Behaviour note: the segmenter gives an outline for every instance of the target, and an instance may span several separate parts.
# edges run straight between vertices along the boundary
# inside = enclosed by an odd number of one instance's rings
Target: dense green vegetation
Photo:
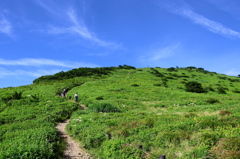
[[[53,75],[43,76],[39,78],[34,80],[33,82],[34,84],[43,83],[59,81],[66,79],[69,79],[77,77],[96,77],[96,78],[100,76],[107,75],[112,71],[118,69],[135,69],[135,67],[124,65],[120,65],[117,67],[109,67],[91,68],[83,68],[73,69],[69,71],[65,72],[64,71],[57,73]]]
[[[15,88],[10,88],[0,89],[1,100],[0,115],[0,159],[10,158],[14,159],[19,158],[58,158],[62,153],[64,147],[63,142],[59,140],[57,132],[55,128],[55,124],[65,119],[70,117],[73,111],[78,109],[78,105],[75,103],[69,102],[64,99],[59,97],[55,95],[56,89],[59,86],[49,85],[32,85],[28,86],[24,86]]]
[[[48,76],[44,76],[35,80],[33,85],[0,89],[1,104],[0,111],[0,158],[60,158],[64,148],[64,142],[59,139],[55,126],[59,122],[71,117],[71,121],[67,128],[69,133],[77,140],[96,158],[141,158],[156,159],[163,153],[169,158],[182,158],[186,159],[201,158],[227,158],[238,159],[240,155],[240,109],[239,105],[240,97],[240,78],[207,71],[202,68],[191,67],[183,68],[147,68],[137,69],[131,66],[124,65],[119,67],[93,68],[81,68]],[[77,91],[79,95],[79,102],[87,106],[87,110],[81,110],[77,104],[72,102],[73,96]],[[64,88],[68,90],[67,99],[58,96]]]

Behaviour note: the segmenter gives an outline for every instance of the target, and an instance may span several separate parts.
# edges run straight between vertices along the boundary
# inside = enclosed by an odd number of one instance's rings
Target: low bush
[[[89,106],[88,109],[93,111],[96,112],[121,112],[117,107],[112,105],[108,103],[101,103],[97,104],[94,104]]]
[[[177,72],[178,70],[173,67],[169,67],[171,68],[167,68],[167,71],[172,72]]]
[[[219,100],[214,98],[208,98],[206,101],[207,103],[212,104],[219,102]]]
[[[96,97],[96,100],[103,100],[104,99],[103,96],[98,96],[100,97]]]
[[[157,77],[164,77],[164,74],[161,73],[155,69],[152,69],[151,73]]]
[[[217,88],[219,94],[226,94],[226,88],[220,86],[220,87]]]
[[[18,100],[22,98],[22,92],[18,92],[16,90],[13,94],[2,97],[2,98],[0,99],[6,103],[12,100]]]
[[[163,79],[162,85],[167,88],[168,86],[166,81],[164,80]]]
[[[210,86],[206,86],[208,87],[204,87],[205,90],[210,91],[214,91],[214,89]]]
[[[232,92],[236,93],[240,93],[240,90],[236,89],[235,88]]]
[[[16,90],[12,96],[12,99],[15,100],[21,99],[22,97],[22,92],[18,92]]]
[[[140,86],[137,84],[131,84],[131,86],[136,87]]]
[[[185,85],[185,88],[187,92],[204,93],[208,91],[204,90],[201,84],[201,83],[194,81],[189,81],[191,82],[187,82]]]

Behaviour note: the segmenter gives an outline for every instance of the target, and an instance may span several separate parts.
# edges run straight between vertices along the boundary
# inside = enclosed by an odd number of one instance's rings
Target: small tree
[[[189,92],[204,93],[208,91],[204,90],[201,84],[201,83],[193,81],[191,81],[186,83],[185,84],[185,89],[188,93]]]

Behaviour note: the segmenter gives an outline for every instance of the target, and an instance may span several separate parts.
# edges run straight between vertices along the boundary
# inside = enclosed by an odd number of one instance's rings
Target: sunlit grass
[[[73,79],[62,80],[51,82],[41,82],[37,84],[21,87],[0,89],[0,93],[1,97],[7,97],[5,101],[1,98],[0,113],[0,148],[0,158],[8,158],[13,157],[18,158],[21,154],[23,157],[33,158],[37,156],[41,158],[53,158],[61,155],[63,146],[57,136],[55,124],[66,119],[71,117],[71,121],[67,128],[69,132],[76,140],[80,141],[82,146],[87,149],[97,158],[156,158],[163,154],[170,158],[209,158],[220,155],[221,150],[225,150],[224,145],[233,146],[229,143],[240,135],[239,121],[240,117],[239,100],[240,102],[240,82],[238,78],[205,71],[201,69],[184,69],[144,68],[142,69],[118,69],[111,72],[111,74],[101,76],[81,77],[76,77]],[[199,82],[207,92],[205,93],[199,93],[187,92],[185,89],[185,83],[190,81]],[[76,104],[68,100],[73,100],[73,96],[77,91],[79,95],[79,102],[92,109],[74,111],[80,107]],[[18,100],[6,100],[16,93],[22,92],[22,97]],[[69,89],[66,99],[58,96],[63,89]],[[226,157],[232,154],[236,155],[239,152],[233,149],[226,149]],[[221,94],[218,89],[219,87],[224,88],[227,94]],[[105,105],[110,106],[105,109]]]
[[[142,144],[144,149],[150,154],[157,156],[164,154],[171,158],[194,158],[207,157],[210,149],[213,143],[222,137],[222,135],[217,135],[213,138],[204,138],[201,130],[208,130],[210,134],[214,135],[216,128],[223,128],[229,125],[236,125],[236,120],[229,122],[229,124],[222,124],[228,119],[223,119],[221,113],[231,115],[232,111],[238,109],[235,104],[238,103],[239,95],[230,91],[233,85],[239,86],[239,83],[231,83],[221,79],[221,85],[228,87],[227,94],[219,94],[216,89],[219,85],[219,79],[217,74],[210,75],[197,72],[196,73],[183,71],[176,72],[172,80],[170,77],[175,73],[171,73],[163,69],[159,68],[158,70],[170,78],[167,80],[167,87],[162,84],[162,79],[149,73],[149,69],[144,69],[130,74],[126,71],[120,71],[112,76],[101,81],[96,81],[84,84],[71,90],[70,93],[79,92],[83,98],[80,102],[89,105],[96,103],[109,103],[119,107],[123,113],[100,116],[96,121],[92,120],[88,127],[95,123],[94,129],[98,129],[102,127],[108,127],[108,132],[111,133],[113,142],[117,139],[122,139],[122,143],[130,144],[135,143]],[[189,93],[184,90],[183,78],[178,77],[184,73],[184,76],[189,76],[188,81],[196,81],[201,82],[204,87],[211,87],[216,90],[205,93]],[[113,154],[102,153],[106,150],[90,148],[94,154],[102,154],[112,156]],[[95,114],[87,112],[80,117],[89,118]],[[103,141],[99,141],[104,148],[109,143],[105,142],[105,138]],[[106,130],[98,131],[98,134],[106,135]],[[75,130],[75,134],[86,133],[79,128],[79,133]],[[134,153],[129,147],[129,154]],[[101,96],[101,100],[96,99]],[[71,124],[69,130],[71,134]],[[148,158],[154,158],[149,155]],[[89,140],[92,137],[88,136]]]

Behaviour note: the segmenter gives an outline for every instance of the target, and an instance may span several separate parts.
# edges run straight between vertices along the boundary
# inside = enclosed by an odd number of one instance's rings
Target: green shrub
[[[32,102],[39,102],[40,101],[39,96],[40,95],[33,94],[35,95],[31,95],[30,100]]]
[[[100,96],[95,99],[97,100],[103,100],[104,99],[103,96]]]
[[[189,81],[191,82],[187,82],[185,85],[185,88],[187,92],[193,92],[200,93],[204,93],[207,91],[205,90],[204,90],[201,84],[201,83],[194,81]]]
[[[84,140],[85,142],[84,148],[89,149],[93,148],[97,148],[101,146],[102,142],[103,142],[108,138],[103,134],[95,133],[97,134],[93,137],[95,138],[87,138]]]
[[[190,77],[186,75],[183,75],[179,77],[185,78],[189,78]]]
[[[137,69],[135,67],[124,64],[125,65],[119,65],[118,68],[123,69]]]
[[[188,70],[194,70],[198,69],[194,66],[189,66],[185,68]]]
[[[167,76],[166,79],[175,79],[175,78],[171,76]]]
[[[219,100],[217,99],[212,98],[208,98],[206,101],[207,103],[212,104],[219,102]]]
[[[203,88],[206,90],[209,91],[214,91],[214,90],[211,86],[207,86]]]
[[[176,73],[178,70],[173,67],[169,67],[171,68],[167,68],[167,71],[171,72],[175,71]]]
[[[13,101],[14,100],[18,100],[22,98],[22,92],[18,92],[16,90],[12,96]]]
[[[47,83],[51,81],[58,81],[66,79],[72,79],[70,78],[81,77],[100,76],[109,74],[112,71],[117,69],[117,67],[107,67],[91,68],[81,67],[83,68],[74,69],[67,71],[66,72],[62,71],[53,75],[51,75],[41,76],[41,77],[34,80],[33,83],[36,84],[43,83]],[[129,66],[125,65],[118,68],[129,69],[134,69],[134,67]],[[81,85],[81,83],[80,83],[76,85]]]
[[[117,107],[112,105],[108,103],[98,103],[100,104],[95,104],[88,107],[88,109],[93,111],[96,112],[121,112]]]
[[[167,80],[163,80],[162,83],[163,86],[167,88],[168,87],[167,82]]]
[[[152,104],[154,105],[150,105],[153,106],[155,108],[166,108],[168,106],[164,104]]]
[[[0,99],[6,103],[12,100],[18,100],[22,98],[22,92],[18,92],[16,90],[13,94],[3,97]]]
[[[219,94],[226,94],[226,88],[220,86],[220,87],[217,88]]]
[[[158,71],[154,69],[152,69],[151,73],[155,75],[157,77],[164,77],[164,74],[163,74]]]
[[[11,96],[6,96],[1,98],[2,101],[6,103],[12,100],[12,96],[10,95]]]
[[[136,87],[140,86],[137,84],[131,84],[131,86]]]

